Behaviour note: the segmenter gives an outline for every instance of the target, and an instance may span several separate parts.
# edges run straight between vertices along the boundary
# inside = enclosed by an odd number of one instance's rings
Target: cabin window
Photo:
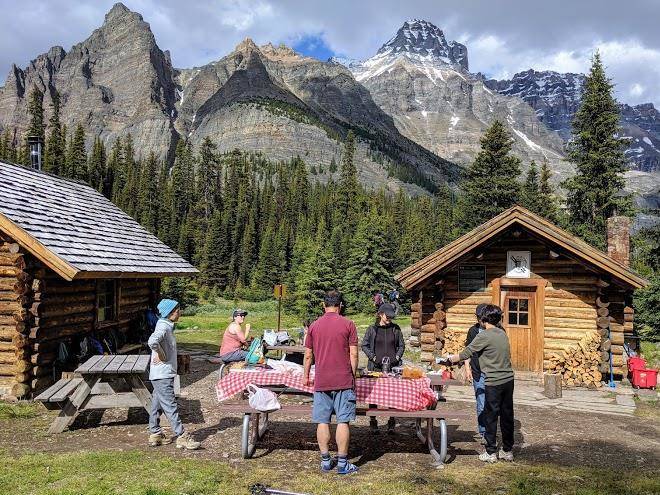
[[[460,265],[458,270],[459,274],[459,292],[472,292],[485,291],[486,287],[486,269],[485,265]]]
[[[510,325],[529,326],[529,299],[525,298],[508,298],[508,324]]]
[[[117,280],[99,280],[97,287],[97,322],[113,321],[116,320],[117,314]]]

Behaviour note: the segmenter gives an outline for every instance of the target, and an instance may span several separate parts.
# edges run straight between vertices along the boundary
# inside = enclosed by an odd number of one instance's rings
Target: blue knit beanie
[[[162,299],[159,303],[157,307],[159,313],[162,318],[168,318],[172,312],[176,309],[179,304],[177,301],[170,299]]]

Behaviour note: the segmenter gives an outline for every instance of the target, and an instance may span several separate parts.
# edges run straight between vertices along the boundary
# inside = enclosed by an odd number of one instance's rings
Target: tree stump
[[[553,399],[562,397],[562,375],[558,374],[544,373],[544,395],[549,398]]]

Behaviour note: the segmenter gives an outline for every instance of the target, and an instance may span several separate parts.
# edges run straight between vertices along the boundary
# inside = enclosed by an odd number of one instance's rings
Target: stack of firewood
[[[550,373],[562,374],[562,383],[567,386],[585,386],[590,388],[594,388],[602,386],[602,375],[599,369],[603,357],[601,349],[601,338],[598,332],[590,332],[575,344],[563,350],[553,353],[550,357],[546,371]]]

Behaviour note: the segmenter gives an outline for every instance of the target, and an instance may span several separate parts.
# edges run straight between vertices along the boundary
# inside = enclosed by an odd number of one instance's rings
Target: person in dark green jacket
[[[480,318],[484,326],[484,330],[477,335],[461,353],[447,356],[445,360],[455,363],[468,359],[476,353],[479,357],[479,363],[481,371],[485,376],[485,404],[483,412],[485,431],[486,451],[479,456],[480,460],[491,463],[500,459],[513,462],[514,422],[513,395],[514,391],[514,374],[511,363],[509,339],[505,331],[499,327],[503,314],[501,308],[495,305],[487,305],[483,310]],[[497,425],[499,419],[502,437],[502,449],[497,453]]]
[[[382,371],[383,358],[388,358],[390,363],[390,367],[400,366],[405,348],[405,342],[400,327],[391,320],[395,317],[395,308],[393,304],[385,303],[380,306],[378,310],[376,322],[367,329],[362,341],[362,349],[368,359],[367,369],[370,371]],[[370,426],[373,433],[378,433],[378,424],[376,418],[372,417],[370,420]],[[395,426],[395,418],[389,418],[388,423],[388,432],[392,433]]]

